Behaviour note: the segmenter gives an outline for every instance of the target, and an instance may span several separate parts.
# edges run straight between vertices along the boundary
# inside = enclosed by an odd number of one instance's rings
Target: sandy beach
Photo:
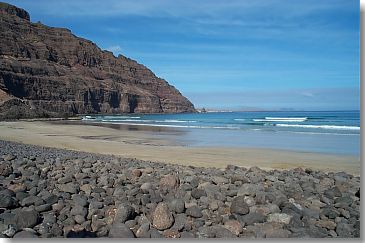
[[[103,154],[108,154],[131,158],[174,164],[208,167],[225,168],[228,164],[246,167],[257,166],[264,169],[288,169],[300,167],[305,168],[310,168],[327,172],[331,171],[335,172],[342,171],[359,176],[360,166],[360,159],[354,156],[288,151],[257,148],[234,148],[212,147],[187,147],[175,141],[169,140],[167,136],[160,136],[160,134],[177,134],[182,131],[162,128],[144,128],[129,126],[99,126],[82,124],[78,121],[63,122],[27,121],[18,121],[16,122],[0,122],[0,139],[29,144]]]

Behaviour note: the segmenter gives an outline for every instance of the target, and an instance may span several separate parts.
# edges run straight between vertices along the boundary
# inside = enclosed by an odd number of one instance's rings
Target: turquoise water
[[[221,112],[204,113],[182,114],[157,114],[145,115],[133,114],[129,115],[87,116],[83,117],[84,122],[115,124],[121,124],[137,126],[148,126],[172,128],[184,131],[177,139],[188,146],[215,146],[238,147],[259,147],[303,151],[359,155],[360,139],[360,113],[357,111],[347,111],[331,112]],[[155,134],[158,136],[162,134]]]

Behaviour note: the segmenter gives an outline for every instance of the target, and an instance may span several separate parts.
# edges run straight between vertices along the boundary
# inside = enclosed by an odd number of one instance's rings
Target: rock
[[[173,200],[172,200],[170,204],[170,208],[171,210],[176,212],[177,213],[183,213],[185,210],[185,202],[181,199],[175,199]]]
[[[194,234],[190,232],[188,232],[184,231],[180,233],[180,238],[195,238]]]
[[[137,169],[133,169],[131,173],[133,177],[140,177],[142,174],[141,170]]]
[[[336,227],[336,223],[330,220],[318,220],[320,221],[316,222],[316,226],[317,226],[331,230],[334,230]]]
[[[143,183],[140,188],[141,190],[147,192],[151,189],[153,188],[152,184],[148,182],[144,183]]]
[[[201,218],[203,215],[201,209],[197,206],[193,206],[191,207],[190,207],[186,209],[186,213],[187,215],[192,217],[195,218]]]
[[[236,238],[236,235],[234,234],[229,230],[221,226],[213,226],[213,228],[215,232],[215,237],[218,238]]]
[[[11,154],[7,154],[3,156],[4,161],[10,161],[15,159],[17,157]]]
[[[50,211],[52,208],[53,207],[49,204],[44,204],[42,205],[36,206],[35,209],[37,212],[41,212]]]
[[[226,184],[230,181],[226,178],[219,176],[214,176],[212,177],[211,178],[212,182],[217,185]]]
[[[267,221],[270,222],[281,223],[285,224],[289,224],[293,216],[283,213],[276,213],[268,215]]]
[[[255,196],[257,192],[262,191],[263,191],[264,188],[261,185],[257,184],[250,184],[246,183],[248,184],[243,184],[238,191],[237,196]]]
[[[70,31],[63,28],[53,28],[40,24],[33,24],[27,19],[20,18],[7,9],[19,9],[8,4],[1,4],[1,28],[0,39],[5,40],[0,43],[0,49],[11,58],[1,57],[1,70],[0,87],[7,87],[1,96],[9,98],[0,105],[0,118],[13,119],[39,117],[61,117],[65,115],[100,113],[104,114],[139,113],[170,113],[195,112],[194,105],[175,88],[162,79],[155,76],[151,70],[124,56],[115,57],[112,53],[103,51],[92,42],[75,36]],[[21,100],[14,97],[20,97],[18,84],[19,80],[22,84]],[[31,43],[36,39],[39,43],[35,49]],[[17,36],[12,41],[5,36]],[[12,73],[6,67],[14,66]],[[84,164],[93,164],[94,160],[90,161]],[[53,92],[41,92],[45,89]]]
[[[339,222],[336,227],[336,232],[338,236],[338,237],[343,238],[348,238],[352,236],[353,227],[352,227],[348,224],[340,222]]]
[[[198,199],[204,196],[207,196],[207,194],[204,190],[200,189],[193,189],[191,192],[191,196],[196,199]]]
[[[35,205],[37,206],[42,204],[45,202],[42,199],[36,196],[30,196],[25,198],[21,201],[21,205],[24,206]]]
[[[141,225],[136,232],[136,237],[139,238],[150,238],[151,236],[149,231],[150,227],[150,224],[149,223],[145,223]]]
[[[209,204],[209,209],[210,209],[214,211],[218,209],[219,207],[219,201],[217,200],[212,200]]]
[[[21,231],[17,233],[12,237],[14,238],[38,238],[33,232],[22,230],[24,231]]]
[[[114,222],[109,232],[109,237],[112,238],[135,238],[135,236],[131,230],[124,224],[119,222],[116,222],[115,224]]]
[[[225,222],[224,227],[230,231],[234,234],[238,236],[242,231],[242,226],[240,222],[236,220],[229,220]]]
[[[187,218],[185,214],[177,214],[174,218],[174,223],[172,227],[172,229],[177,229],[175,230],[181,231],[185,226],[185,222],[187,222]]]
[[[238,215],[236,216],[239,222],[243,225],[253,225],[255,223],[262,223],[266,220],[266,216],[263,215],[259,213],[253,212],[245,215]]]
[[[352,201],[351,197],[338,197],[340,198],[336,198],[334,202],[335,204],[334,206],[338,208],[340,207],[341,208],[345,208],[349,206],[353,203],[353,199]]]
[[[164,238],[162,234],[157,230],[153,228],[151,228],[149,232],[149,233],[152,239],[153,238]]]
[[[165,188],[172,189],[177,188],[179,184],[179,178],[177,176],[173,175],[167,175],[163,177],[162,177],[159,184],[161,188]]]
[[[39,213],[34,210],[16,210],[15,213],[15,220],[16,224],[19,229],[27,228],[31,228],[38,224],[39,220]]]
[[[135,210],[132,206],[128,205],[122,205],[124,204],[120,205],[119,205],[116,211],[114,219],[114,222],[123,223],[124,223],[128,220],[130,220],[134,218],[135,216]]]
[[[166,238],[180,238],[180,234],[179,231],[172,229],[168,229],[163,232],[163,236]]]
[[[92,191],[92,189],[91,185],[87,184],[83,184],[85,185],[80,186],[80,190],[84,192],[85,192],[86,195],[90,195]]]
[[[245,215],[245,214],[249,213],[249,208],[247,204],[245,203],[244,196],[239,196],[234,198],[231,204],[230,211],[233,214]]]
[[[12,167],[10,163],[0,163],[0,176],[8,177],[11,173],[12,175],[13,170]]]
[[[59,178],[57,181],[57,182],[61,184],[65,184],[71,182],[72,182],[72,177],[68,175],[67,176]]]
[[[75,215],[80,215],[84,217],[86,217],[88,213],[88,212],[87,208],[83,207],[79,205],[74,205],[76,206],[73,206],[70,213],[72,214],[70,215],[77,216]]]
[[[76,205],[83,207],[89,206],[87,205],[89,204],[86,197],[76,194],[77,195],[73,195],[72,198],[73,204]]]
[[[73,194],[74,194],[78,193],[79,189],[79,186],[75,183],[70,183],[72,182],[65,184],[59,184],[58,187],[60,191],[67,192]]]
[[[85,222],[85,217],[82,215],[76,215],[74,218],[74,219],[77,224],[83,224],[81,223]]]
[[[16,206],[16,202],[11,196],[1,193],[0,194],[0,208],[11,208],[15,206]]]
[[[153,225],[156,229],[160,230],[164,230],[169,228],[173,225],[174,221],[174,220],[173,216],[169,210],[168,205],[165,203],[159,203],[156,208],[153,214]]]

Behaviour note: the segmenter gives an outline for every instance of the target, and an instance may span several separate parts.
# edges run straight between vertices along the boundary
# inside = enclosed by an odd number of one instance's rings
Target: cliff
[[[194,105],[176,89],[164,80],[155,76],[151,70],[133,60],[121,55],[116,58],[111,52],[102,50],[97,45],[90,41],[73,35],[69,29],[48,27],[40,23],[32,23],[28,13],[24,10],[5,3],[0,3],[0,119],[9,118],[50,117],[80,114],[113,113],[168,113],[195,112]]]

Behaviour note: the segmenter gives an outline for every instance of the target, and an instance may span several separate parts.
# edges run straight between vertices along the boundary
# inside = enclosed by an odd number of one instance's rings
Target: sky
[[[198,108],[242,110],[359,110],[360,104],[360,9],[359,0],[232,0],[228,1],[214,0],[101,0],[39,0],[35,1],[13,0],[4,1],[25,9],[30,13],[32,22],[39,21],[46,25],[70,28],[75,35],[91,40],[101,48],[112,51],[116,56],[122,54],[135,60],[151,69],[157,76],[165,79],[174,86]]]

